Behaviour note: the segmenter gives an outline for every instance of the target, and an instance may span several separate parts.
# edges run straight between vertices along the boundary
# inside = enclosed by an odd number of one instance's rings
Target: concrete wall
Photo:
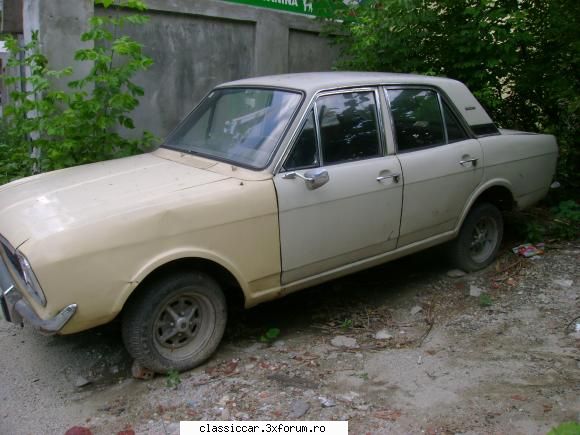
[[[254,76],[292,72],[329,70],[336,56],[336,49],[319,35],[321,27],[319,22],[307,16],[213,0],[147,0],[151,21],[146,25],[126,29],[127,33],[143,44],[145,53],[154,59],[155,64],[148,72],[140,74],[135,81],[145,88],[145,95],[134,115],[137,132],[144,128],[161,137],[174,127],[212,87],[225,81]],[[73,64],[72,57],[75,50],[81,47],[79,39],[90,16],[113,13],[109,10],[93,7],[93,0],[24,0],[25,33],[35,28],[39,29],[44,52],[48,54],[52,68],[59,69]],[[74,67],[81,74],[85,73],[88,65],[80,67]]]
[[[66,82],[82,77],[88,73],[90,66],[86,63],[79,63],[74,61],[74,52],[80,48],[89,47],[90,43],[81,43],[80,37],[88,28],[88,19],[93,15],[93,0],[24,0],[23,4],[24,30],[24,41],[29,42],[32,30],[38,30],[41,48],[44,54],[48,56],[51,69],[58,70],[74,65],[75,74],[71,77],[57,81],[63,89],[66,89]]]
[[[9,0],[5,3],[0,0],[0,11],[2,11],[2,21],[0,24],[0,29],[3,33],[7,33],[18,34],[22,33],[23,24],[22,7],[22,0]]]

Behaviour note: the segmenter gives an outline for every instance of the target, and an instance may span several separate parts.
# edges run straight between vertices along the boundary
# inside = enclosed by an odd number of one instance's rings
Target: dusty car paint
[[[37,176],[2,192],[2,203],[11,204],[0,213],[0,225],[8,240],[13,241],[35,266],[34,271],[48,297],[48,305],[43,307],[28,299],[41,317],[50,318],[72,299],[79,306],[77,314],[62,332],[66,334],[107,322],[114,318],[131,292],[145,276],[157,267],[174,259],[191,257],[208,259],[226,267],[242,284],[249,301],[253,294],[278,284],[280,268],[276,201],[272,181],[240,179],[147,154],[105,163],[100,163]],[[248,254],[260,251],[260,257]],[[26,222],[16,216],[26,216]]]
[[[305,93],[304,101],[268,167],[261,172],[164,148],[152,153],[33,176],[0,187],[0,233],[28,258],[48,300],[44,308],[25,293],[24,297],[42,319],[49,319],[70,303],[78,304],[78,311],[60,333],[72,333],[111,321],[122,309],[129,296],[150,273],[175,259],[202,258],[219,264],[233,275],[243,292],[246,308],[309,286],[406,255],[454,238],[475,200],[491,186],[507,187],[519,207],[527,207],[546,195],[554,171],[558,148],[553,136],[505,132],[419,152],[397,155],[385,95],[379,91],[383,85],[433,87],[449,97],[468,126],[491,124],[491,119],[463,84],[452,80],[417,76],[368,73],[321,73],[253,78],[221,86],[268,86],[295,89]],[[300,180],[285,179],[282,167],[306,113],[321,92],[363,86],[378,89],[384,133],[384,159],[389,171],[401,170],[400,184],[391,186],[392,209],[368,208],[355,209],[357,202],[343,202],[349,209],[328,207],[327,217],[321,220],[315,210],[307,221],[296,222],[297,209],[323,197],[322,190],[309,196]],[[370,232],[362,231],[360,249],[349,252],[344,241],[332,240],[332,216],[338,214],[348,220],[365,213],[388,213],[404,216],[375,242]],[[342,172],[339,190],[356,192],[357,178],[337,165],[330,174]],[[465,144],[480,163],[462,171],[458,163],[463,157]],[[302,195],[304,205],[285,195]],[[321,261],[302,261],[311,254]],[[327,194],[328,205],[337,197]],[[312,235],[327,235],[313,242]]]

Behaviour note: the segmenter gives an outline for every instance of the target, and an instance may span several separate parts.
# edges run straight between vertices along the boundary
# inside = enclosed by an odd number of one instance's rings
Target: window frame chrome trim
[[[394,82],[383,82],[364,85],[344,85],[333,87],[324,88],[314,92],[308,101],[304,98],[303,103],[307,108],[300,117],[299,125],[303,121],[304,117],[319,95],[326,93],[345,91],[362,88],[375,88],[383,92],[387,106],[388,117],[390,121],[393,144],[395,149],[393,155],[397,155],[396,132],[394,128],[394,122],[392,115],[390,102],[387,90],[392,89],[414,88],[425,89],[430,89],[436,91],[448,105],[467,134],[468,138],[477,140],[479,136],[474,133],[469,125],[452,100],[443,89],[435,85],[429,84],[421,84]],[[298,129],[296,129],[289,138],[287,143],[284,147],[285,140],[282,140],[275,154],[281,153],[278,159],[272,159],[270,166],[272,175],[275,176],[282,171],[283,165],[298,134]],[[387,148],[385,156],[390,155]],[[386,130],[381,134],[386,135]],[[287,130],[286,134],[290,133]],[[282,146],[285,149],[281,150]]]
[[[361,86],[329,88],[316,91],[309,100],[303,113],[298,123],[300,127],[296,128],[290,137],[288,142],[278,160],[274,165],[272,169],[273,177],[280,173],[292,172],[285,169],[284,165],[301,131],[301,127],[310,109],[314,110],[317,134],[319,158],[320,162],[318,167],[323,167],[321,144],[321,139],[319,130],[320,126],[316,105],[318,98],[322,96],[360,91],[375,93],[375,102],[379,143],[380,150],[381,154],[372,158],[378,158],[388,156],[388,149],[386,141],[386,134],[383,121],[382,104],[380,97],[380,90],[383,85],[379,84],[377,85],[369,85]],[[336,163],[336,164],[349,163],[350,161]],[[368,159],[359,159],[363,161]],[[277,152],[281,151],[278,148]]]
[[[291,172],[286,170],[285,170],[283,166],[293,148],[294,144],[301,132],[301,128],[304,124],[306,116],[307,117],[310,110],[314,110],[313,108],[315,99],[318,93],[313,94],[313,95],[305,106],[306,108],[300,117],[298,123],[298,127],[292,133],[279,158],[274,164],[272,171],[272,175],[275,176],[279,173]],[[279,146],[274,155],[281,151],[281,147],[287,137],[284,137],[281,142]],[[289,129],[286,133],[288,134]]]
[[[443,106],[441,96],[439,92],[436,92],[439,107],[440,111],[441,122],[442,122],[444,133],[445,145],[448,145],[449,143],[447,128],[446,121],[444,114]]]
[[[174,127],[165,137],[163,141],[158,148],[162,148],[170,150],[221,162],[258,172],[266,170],[271,166],[279,149],[295,120],[306,98],[307,93],[301,89],[278,86],[258,85],[236,85],[232,86],[218,86],[210,90],[181,121],[177,123]],[[167,139],[174,134],[177,130],[206,99],[214,92],[220,90],[227,90],[230,89],[252,89],[278,91],[299,94],[301,97],[288,120],[283,132],[281,134],[271,152],[264,166],[259,167],[241,163],[217,156],[213,156],[199,152],[189,152],[184,150],[167,144]]]
[[[281,168],[281,172],[286,173],[297,171],[313,169],[320,167],[321,157],[320,152],[319,141],[320,143],[319,135],[317,127],[317,119],[315,105],[314,103],[313,106],[306,111],[307,115],[301,121],[297,129],[298,135],[297,133]],[[315,137],[315,141],[316,153],[318,157],[318,164],[311,166],[306,166],[295,168],[287,169],[285,165],[292,152],[293,152],[298,140],[302,133],[305,126],[308,121],[309,115],[308,115],[311,111],[314,124],[313,128]]]
[[[382,116],[380,95],[379,94],[380,90],[378,86],[359,86],[351,88],[344,88],[336,90],[326,91],[319,92],[314,105],[316,106],[320,98],[331,95],[338,95],[347,93],[366,92],[371,92],[374,94],[375,102],[375,113],[377,124],[377,134],[379,149],[379,155],[355,160],[342,161],[334,163],[330,163],[329,166],[357,161],[361,161],[376,158],[385,157],[387,154],[387,149],[384,128],[382,121]],[[319,139],[320,157],[322,166],[326,166],[324,163],[322,151],[322,143],[320,131],[320,122],[318,122],[318,110],[316,110],[317,124],[317,128],[319,131]]]
[[[441,102],[442,109],[442,113],[445,129],[447,137],[447,144],[450,144],[460,142],[464,140],[473,139],[470,135],[468,130],[466,129],[461,120],[461,117],[456,113],[452,104],[441,96],[440,98]],[[456,120],[466,137],[464,139],[458,140],[450,141],[448,135],[447,123],[447,119],[445,115],[445,106],[447,106],[451,112],[452,116],[454,116]]]

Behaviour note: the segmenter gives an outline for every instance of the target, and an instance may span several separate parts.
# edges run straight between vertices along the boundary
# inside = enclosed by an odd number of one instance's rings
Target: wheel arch
[[[502,213],[513,210],[516,206],[516,203],[509,180],[492,180],[480,186],[472,196],[464,209],[455,229],[455,235],[459,232],[470,210],[477,204],[484,202],[490,203],[496,206]]]
[[[244,287],[244,282],[232,266],[209,255],[202,255],[198,254],[194,254],[178,256],[172,256],[161,261],[159,260],[153,262],[139,272],[137,277],[132,280],[129,287],[119,296],[115,304],[116,312],[121,313],[123,310],[137,294],[151,282],[165,275],[178,271],[191,270],[202,271],[206,273],[216,280],[224,292],[229,307],[237,309],[244,307],[246,298],[246,291]]]

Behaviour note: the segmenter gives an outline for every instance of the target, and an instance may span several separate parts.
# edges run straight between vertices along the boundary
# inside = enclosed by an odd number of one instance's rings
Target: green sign
[[[257,7],[267,8],[315,16],[329,16],[330,1],[326,0],[225,0],[225,1],[250,5]]]

